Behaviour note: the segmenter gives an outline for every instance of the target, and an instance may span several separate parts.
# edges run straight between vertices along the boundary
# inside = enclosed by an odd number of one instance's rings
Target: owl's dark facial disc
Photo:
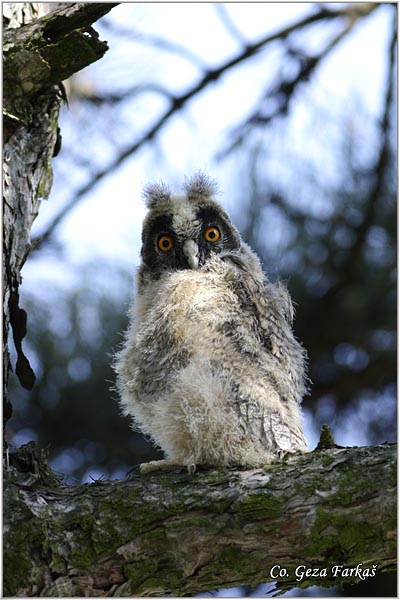
[[[142,246],[141,255],[146,271],[151,272],[152,278],[157,279],[165,272],[186,269],[201,269],[213,255],[223,252],[240,249],[240,237],[222,208],[211,200],[200,202],[196,205],[189,202],[185,199],[180,198],[176,203],[172,202],[167,211],[160,213],[150,212],[144,224],[142,235]]]
[[[238,250],[240,247],[240,239],[239,235],[226,214],[218,205],[210,205],[199,208],[196,214],[197,220],[202,224],[201,233],[198,240],[199,248],[199,257],[200,266],[203,266],[213,254],[229,251]]]

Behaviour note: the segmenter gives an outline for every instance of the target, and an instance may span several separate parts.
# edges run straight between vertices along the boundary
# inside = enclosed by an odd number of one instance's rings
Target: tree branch
[[[3,42],[4,54],[3,70],[4,96],[4,111],[9,120],[27,124],[31,121],[33,112],[28,99],[37,92],[60,82],[100,58],[108,48],[107,43],[99,40],[96,32],[91,28],[91,24],[112,9],[117,3],[73,3],[18,28],[5,29]]]
[[[124,101],[129,98],[130,99],[138,95],[146,93],[152,93],[163,97],[170,101],[173,101],[173,95],[169,90],[161,85],[153,83],[146,84],[141,84],[133,86],[121,92],[107,93],[98,93],[86,92],[86,90],[80,91],[79,86],[73,87],[73,94],[75,98],[89,102],[96,105],[105,104],[116,104]]]
[[[329,449],[290,457],[259,470],[225,469],[201,470],[192,477],[183,472],[160,473],[121,481],[98,481],[91,485],[67,487],[56,480],[30,443],[11,456],[11,466],[4,479],[5,506],[4,565],[6,595],[19,596],[119,596],[190,595],[206,590],[275,580],[271,569],[275,564],[285,568],[288,575],[280,579],[282,589],[356,581],[358,576],[334,578],[332,566],[354,567],[361,563],[377,573],[394,568],[396,561],[396,446],[387,444],[375,447]],[[319,577],[307,575],[299,582],[298,565],[320,569]]]

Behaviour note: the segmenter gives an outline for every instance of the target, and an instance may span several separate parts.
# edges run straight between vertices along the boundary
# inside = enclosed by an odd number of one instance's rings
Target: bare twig
[[[216,159],[221,159],[225,157],[240,146],[251,131],[257,126],[265,126],[278,116],[287,114],[291,102],[300,83],[307,81],[320,63],[332,50],[351,30],[355,24],[355,19],[351,19],[347,24],[327,45],[317,56],[311,57],[301,56],[300,68],[297,74],[291,78],[276,83],[273,87],[268,89],[263,100],[268,103],[271,99],[275,100],[274,105],[274,110],[266,113],[264,105],[259,108],[243,123],[235,129],[231,136],[232,141],[229,146],[219,152]]]
[[[242,33],[238,28],[232,18],[225,4],[218,2],[213,4],[213,6],[217,13],[222,23],[231,36],[242,45],[248,45]]]
[[[136,85],[118,93],[103,93],[103,94],[79,92],[79,89],[74,91],[74,95],[78,98],[96,105],[105,104],[115,104],[123,101],[127,99],[131,99],[140,94],[147,93],[154,93],[164,97],[173,102],[174,97],[173,94],[164,87],[155,83],[147,83],[149,84]]]

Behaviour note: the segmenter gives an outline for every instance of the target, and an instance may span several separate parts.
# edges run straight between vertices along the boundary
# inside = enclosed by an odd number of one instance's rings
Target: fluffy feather
[[[216,180],[210,178],[207,174],[202,171],[197,171],[191,178],[186,180],[183,186],[189,200],[196,200],[200,198],[207,198],[212,197],[217,194],[218,190],[218,184]]]
[[[151,188],[151,207],[143,231],[142,264],[139,271],[137,294],[123,348],[116,358],[115,365],[121,406],[124,413],[133,417],[135,426],[153,439],[171,461],[183,465],[199,464],[256,466],[264,464],[286,451],[306,450],[300,406],[305,390],[305,351],[294,336],[291,327],[294,309],[285,286],[271,284],[264,276],[259,259],[240,238],[223,209],[208,195],[215,192],[215,185],[203,174],[196,174],[185,186],[187,196],[169,198],[165,214],[160,208],[160,197],[165,201],[164,188]],[[172,236],[173,248],[167,253],[157,250],[157,239],[160,234]],[[186,262],[182,248],[198,248],[199,260]],[[205,242],[205,232],[210,226],[218,228],[220,236],[215,242]]]
[[[171,191],[168,185],[163,182],[148,184],[144,189],[142,195],[145,201],[147,208],[151,210],[161,203],[167,203],[170,199]]]

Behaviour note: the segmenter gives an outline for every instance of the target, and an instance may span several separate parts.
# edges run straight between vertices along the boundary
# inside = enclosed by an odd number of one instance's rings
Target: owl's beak
[[[197,244],[194,240],[190,239],[184,242],[183,247],[183,252],[188,262],[190,268],[195,269],[199,269],[199,249]]]

